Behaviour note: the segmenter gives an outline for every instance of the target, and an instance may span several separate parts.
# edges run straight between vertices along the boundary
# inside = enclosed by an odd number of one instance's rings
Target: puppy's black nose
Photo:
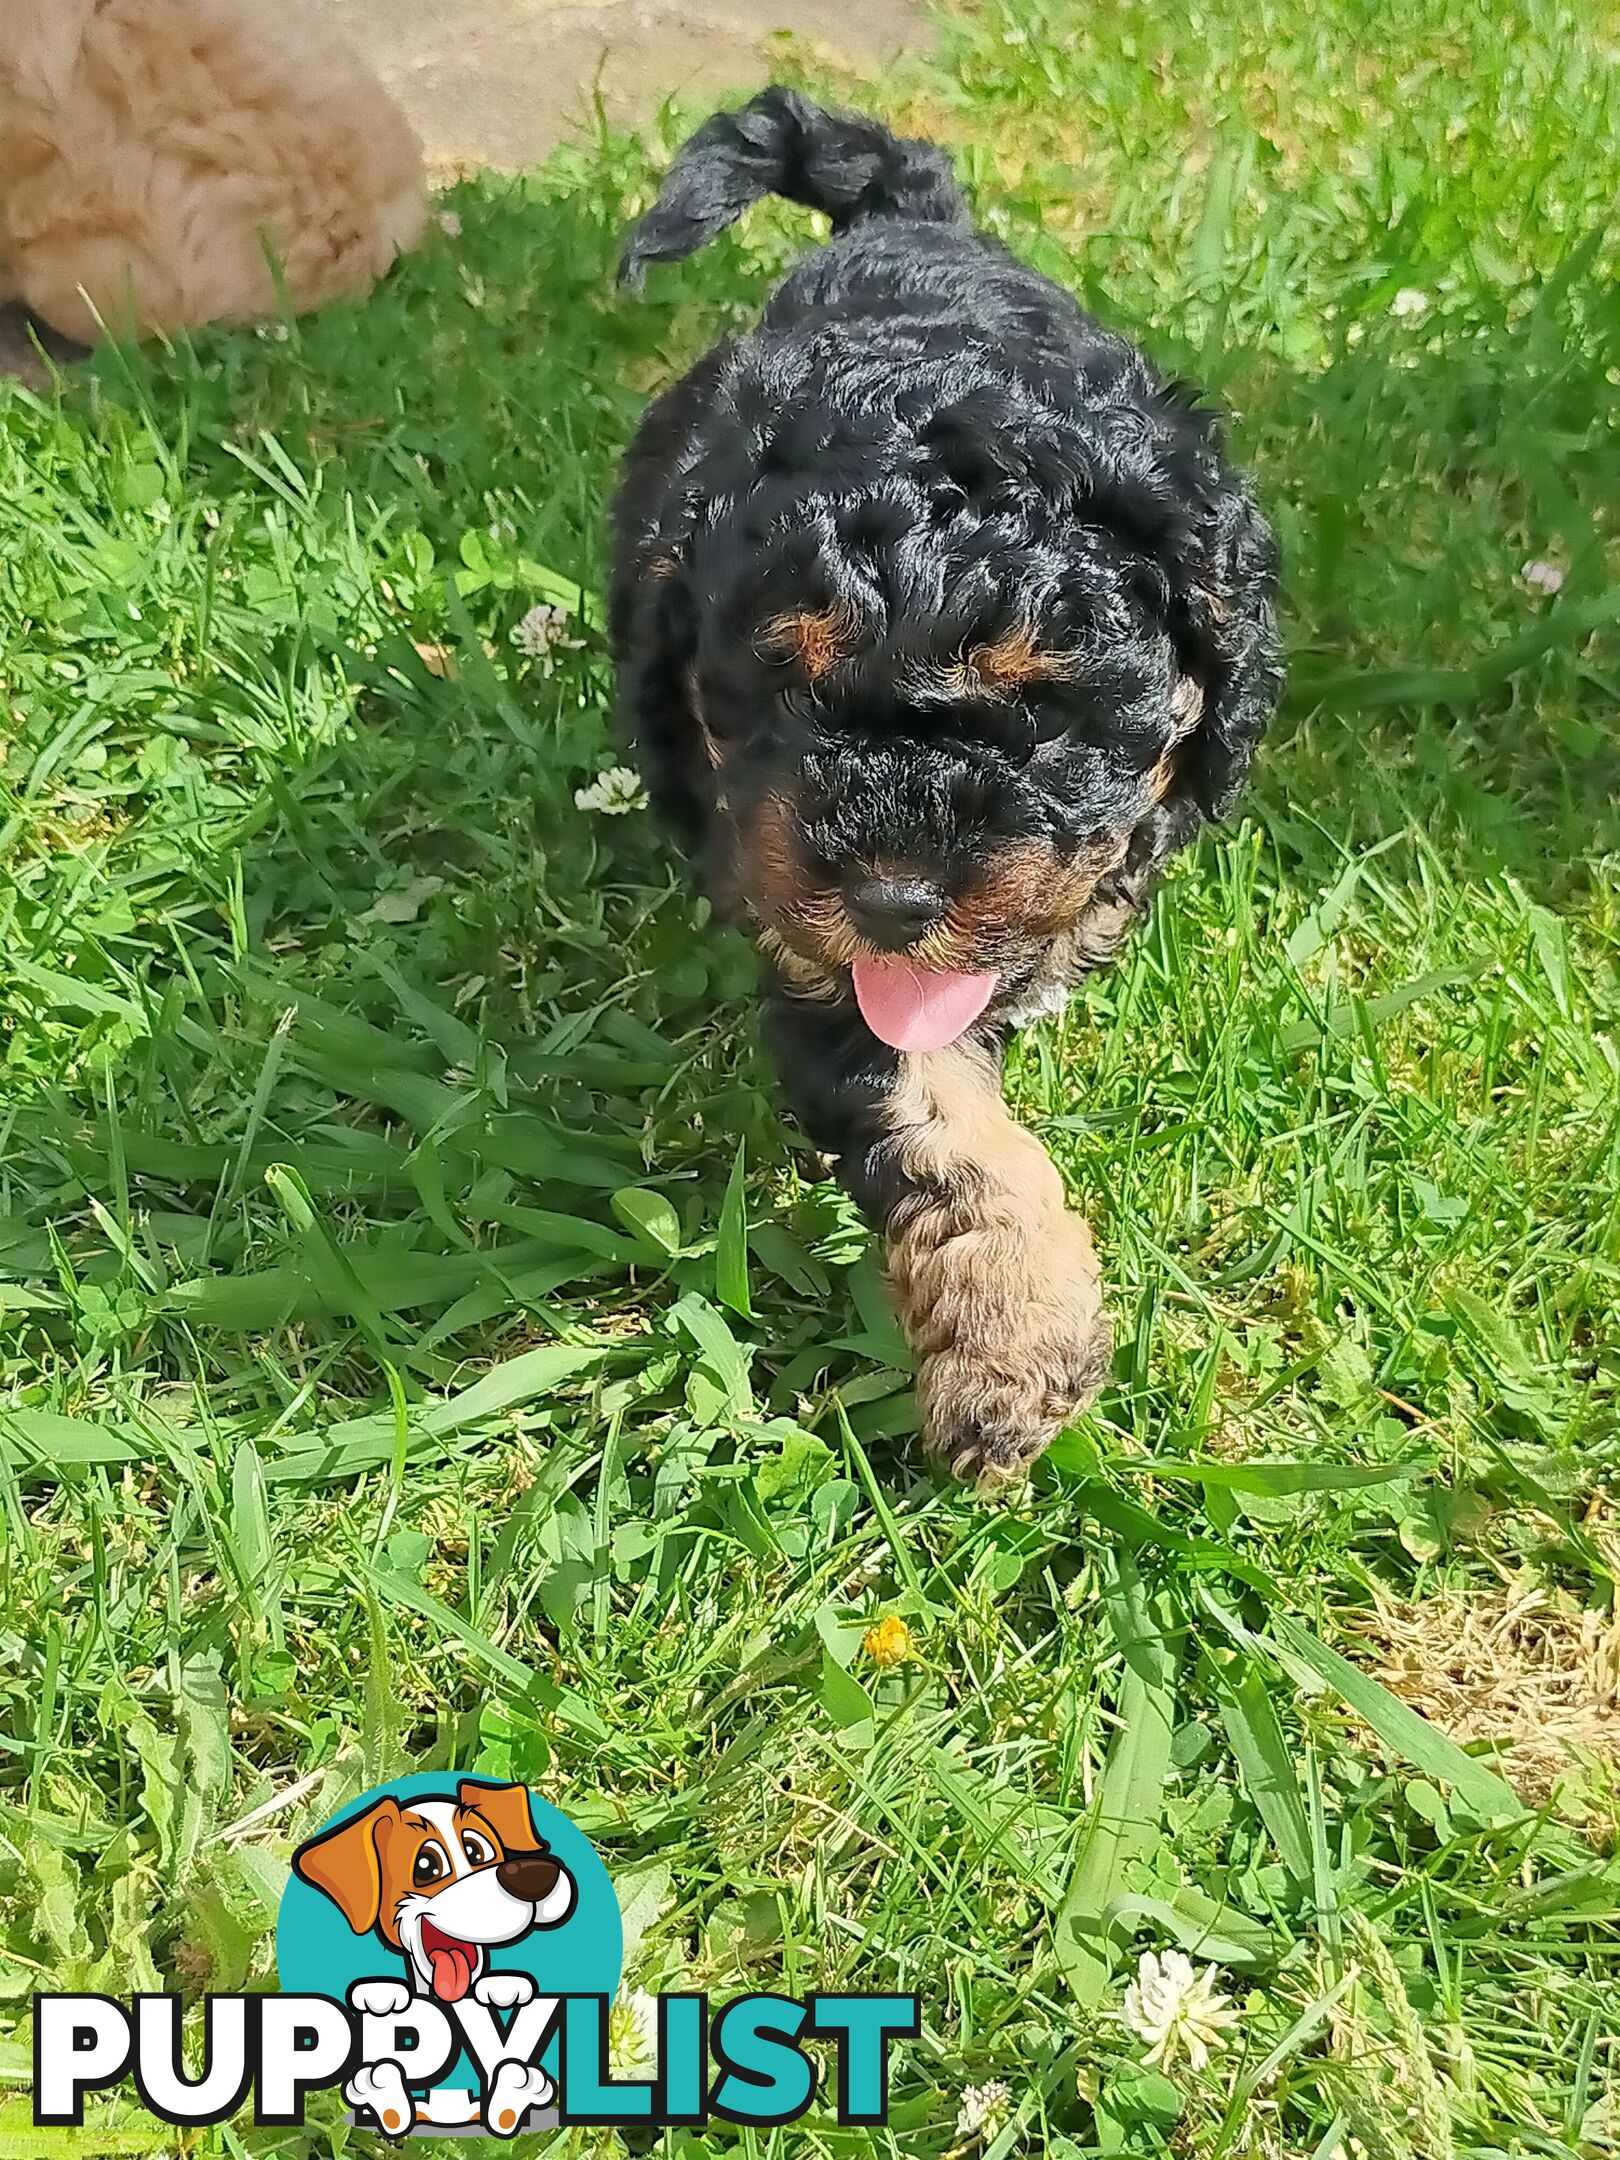
[[[947,905],[942,889],[926,877],[871,875],[858,878],[845,889],[846,908],[852,924],[869,942],[883,950],[900,951],[913,944],[942,919]]]
[[[538,1851],[509,1853],[499,1864],[495,1872],[499,1886],[526,1902],[538,1902],[550,1895],[560,1878],[561,1867],[548,1851]]]

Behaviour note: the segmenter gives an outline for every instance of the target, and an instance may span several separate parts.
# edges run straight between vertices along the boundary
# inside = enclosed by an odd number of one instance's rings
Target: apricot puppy
[[[93,343],[103,332],[168,333],[214,321],[249,324],[281,311],[278,277],[295,312],[363,294],[423,229],[426,202],[420,150],[408,125],[365,64],[307,0],[5,0],[0,12],[0,286],[64,335]]]

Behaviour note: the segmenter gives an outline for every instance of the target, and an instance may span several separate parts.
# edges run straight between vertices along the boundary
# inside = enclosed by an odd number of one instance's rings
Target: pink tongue
[[[434,1947],[429,1953],[433,1974],[432,1983],[434,1995],[446,2002],[456,2002],[466,1994],[472,1978],[473,1958],[464,1946],[457,1946]]]
[[[984,1010],[999,980],[995,971],[967,973],[929,968],[903,958],[857,960],[852,971],[856,999],[866,1024],[881,1041],[903,1052],[925,1052],[943,1048],[954,1042]]]

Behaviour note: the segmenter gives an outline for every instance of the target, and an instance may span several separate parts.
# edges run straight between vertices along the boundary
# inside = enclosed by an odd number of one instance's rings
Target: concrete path
[[[857,72],[875,73],[907,51],[927,48],[933,37],[921,0],[584,0],[318,0],[370,59],[420,134],[436,183],[484,165],[513,169],[536,163],[559,142],[590,130],[597,96],[615,123],[644,121],[674,94],[693,100],[756,87],[771,77],[774,50],[785,34]],[[47,379],[20,309],[0,305],[0,369],[42,389]],[[61,360],[76,356],[65,342],[42,332],[42,343]]]
[[[784,33],[861,72],[879,70],[904,51],[927,46],[933,37],[920,0],[545,0],[319,0],[371,60],[413,120],[436,178],[481,165],[515,168],[534,163],[573,131],[589,128],[597,93],[614,122],[646,119],[672,94],[693,98],[756,87],[772,74],[772,45]]]

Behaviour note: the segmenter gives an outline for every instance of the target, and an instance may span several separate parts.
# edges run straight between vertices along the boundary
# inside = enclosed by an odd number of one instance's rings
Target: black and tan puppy
[[[1022,1469],[1101,1385],[1109,1344],[1091,1239],[1043,1149],[1003,1108],[1000,1051],[1009,1028],[1056,1005],[1121,944],[1166,857],[1230,804],[1280,690],[1273,537],[1194,397],[996,244],[974,234],[944,154],[778,88],[707,122],[685,146],[627,247],[623,275],[690,253],[771,191],[829,214],[835,238],[793,270],[750,334],[720,344],[650,409],[629,456],[616,506],[612,626],[625,724],[655,797],[716,903],[750,922],[771,967],[770,1032],[785,1091],[806,1131],[884,1230],[890,1279],[913,1348],[926,1438],[960,1475],[1004,1479]]]

